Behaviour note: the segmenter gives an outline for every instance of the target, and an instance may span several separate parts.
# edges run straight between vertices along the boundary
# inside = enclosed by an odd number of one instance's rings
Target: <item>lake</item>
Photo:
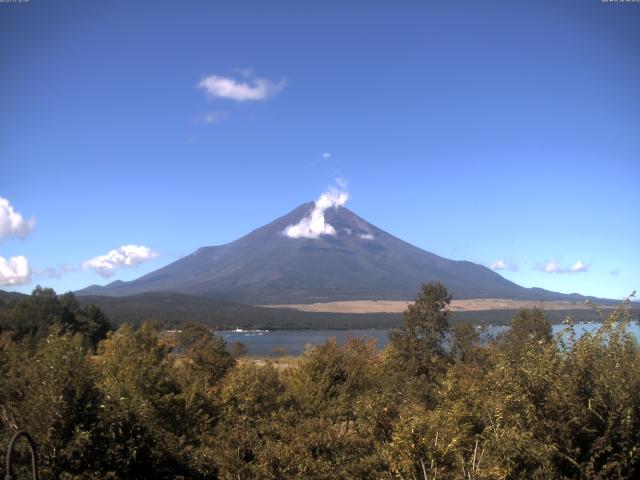
[[[288,330],[239,332],[233,331],[220,331],[215,334],[222,337],[229,344],[236,342],[241,342],[247,347],[249,356],[274,356],[274,349],[285,349],[288,355],[298,355],[305,351],[306,344],[318,345],[333,337],[341,344],[349,338],[362,337],[375,338],[378,348],[382,348],[388,344],[388,330],[364,329],[355,329],[353,330]],[[578,336],[586,332],[593,332],[602,324],[596,323],[591,324],[575,324],[575,329]],[[630,325],[629,329],[640,341],[640,326],[635,322]],[[499,333],[508,327],[496,326],[488,329],[486,334],[494,335]],[[553,325],[553,334],[557,333],[563,329],[565,325]]]

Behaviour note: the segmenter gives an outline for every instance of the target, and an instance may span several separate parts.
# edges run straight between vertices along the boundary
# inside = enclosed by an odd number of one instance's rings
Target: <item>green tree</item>
[[[205,390],[219,381],[236,363],[235,358],[226,350],[224,340],[214,335],[211,329],[203,325],[197,324],[186,324],[176,338],[176,347],[182,351],[186,358],[183,366],[202,384],[201,388]]]
[[[517,361],[513,361],[510,349],[502,352],[495,367],[487,377],[488,390],[484,404],[491,421],[486,432],[492,450],[497,453],[497,462],[509,478],[529,479],[556,478],[602,479],[635,478],[640,472],[640,381],[639,369],[640,353],[637,344],[626,329],[631,317],[618,311],[606,320],[594,335],[586,333],[578,339],[571,324],[562,335],[571,340],[570,348],[559,348],[556,343],[543,340],[528,342],[518,352]]]
[[[515,361],[531,346],[538,343],[549,343],[552,339],[552,326],[551,321],[546,318],[544,312],[541,308],[535,307],[530,310],[523,308],[513,317],[510,327],[501,339],[501,343],[502,347],[510,359]]]
[[[377,380],[372,374],[376,353],[374,341],[363,338],[350,339],[342,345],[338,345],[335,338],[331,338],[321,345],[308,349],[295,367],[285,372],[285,380],[302,413],[309,415],[319,415],[334,423],[344,423],[347,428],[354,419],[354,407],[358,397],[366,394]]]
[[[161,340],[158,331],[148,323],[135,330],[129,326],[122,327],[101,344],[100,354],[95,362],[97,370],[97,383],[105,398],[100,413],[100,428],[104,441],[101,456],[102,470],[120,478],[147,478],[149,471],[153,471],[156,478],[174,478],[178,475],[189,476],[212,473],[212,465],[204,473],[196,467],[203,464],[190,456],[200,448],[199,424],[202,417],[198,411],[189,409],[175,363],[175,358],[170,355],[171,347]]]
[[[41,340],[35,352],[26,343],[14,344],[5,352],[7,364],[0,387],[4,393],[0,398],[0,423],[3,431],[2,448],[8,443],[8,437],[17,430],[27,430],[33,435],[38,446],[41,472],[44,477],[57,478],[67,475],[83,475],[94,470],[96,433],[95,427],[101,396],[95,385],[94,377],[80,335],[62,334],[59,326],[54,326],[47,337]]]
[[[404,383],[409,382],[406,389],[419,391],[424,400],[428,399],[433,388],[435,379],[444,372],[450,357],[446,350],[447,335],[449,331],[449,312],[448,308],[451,298],[443,284],[439,282],[431,282],[423,285],[421,290],[414,303],[409,305],[405,312],[402,325],[397,329],[390,332],[389,374],[398,377],[397,381]]]
[[[82,308],[72,292],[58,296],[53,289],[36,286],[30,296],[11,302],[7,305],[0,307],[0,331],[9,331],[16,342],[26,338],[33,347],[43,338],[47,336],[52,325],[57,324],[61,332],[80,333],[85,336],[88,344],[95,348],[98,342],[106,337],[112,326],[105,314],[96,305],[88,305]]]
[[[237,365],[222,381],[219,400],[222,418],[215,431],[216,456],[220,471],[220,477],[231,479],[241,478],[245,479],[262,478],[258,464],[260,456],[265,454],[265,447],[269,437],[274,435],[275,431],[272,419],[284,405],[283,393],[284,387],[273,365],[259,366],[250,363]]]

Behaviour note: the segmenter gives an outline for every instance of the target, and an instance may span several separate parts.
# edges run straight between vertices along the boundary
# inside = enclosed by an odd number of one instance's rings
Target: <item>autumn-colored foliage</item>
[[[571,323],[555,338],[542,309],[522,310],[514,317],[511,329],[501,337],[481,343],[472,325],[449,326],[447,307],[450,297],[442,284],[426,284],[386,349],[378,350],[368,339],[352,339],[341,345],[332,340],[308,350],[286,370],[238,359],[243,349],[229,348],[206,327],[192,324],[171,337],[151,322],[136,329],[125,325],[110,333],[108,319],[95,307],[80,308],[70,295],[60,297],[42,288],[26,301],[0,307],[0,455],[16,429],[27,429],[37,441],[43,478],[78,479],[154,478],[267,479],[631,479],[640,477],[640,348],[627,328],[631,320],[626,303],[604,320],[597,332],[578,337]]]

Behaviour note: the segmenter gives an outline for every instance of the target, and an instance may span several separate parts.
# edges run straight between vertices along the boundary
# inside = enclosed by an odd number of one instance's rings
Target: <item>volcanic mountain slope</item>
[[[304,203],[289,213],[233,242],[219,246],[202,247],[194,253],[130,282],[117,281],[103,287],[91,286],[76,293],[80,295],[128,296],[146,292],[173,292],[257,304],[307,303],[339,300],[368,299],[410,300],[415,297],[422,282],[442,281],[455,298],[500,298],[533,300],[580,299],[580,295],[564,295],[540,289],[527,289],[507,280],[484,266],[470,262],[449,260],[411,245],[374,226],[344,207],[330,208],[324,212],[325,220],[333,234],[320,235],[316,238],[291,238],[284,233],[287,227],[298,223],[314,209],[314,203]]]

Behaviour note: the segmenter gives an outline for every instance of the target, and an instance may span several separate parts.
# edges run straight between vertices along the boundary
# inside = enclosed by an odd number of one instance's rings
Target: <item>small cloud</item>
[[[145,246],[137,245],[125,245],[110,251],[105,255],[95,257],[82,263],[82,268],[86,270],[93,269],[100,275],[105,278],[109,278],[115,274],[115,269],[122,267],[128,267],[137,265],[157,257],[157,253]]]
[[[27,259],[23,256],[17,256],[6,259],[0,256],[0,285],[19,285],[31,283],[31,271]]]
[[[213,98],[220,98],[233,100],[241,102],[246,101],[255,101],[264,100],[277,94],[283,90],[286,86],[286,80],[282,79],[276,82],[266,78],[256,78],[245,82],[236,80],[232,78],[216,75],[211,75],[201,80],[197,85],[198,88],[204,89],[208,97]]]
[[[534,269],[541,271],[545,273],[550,273],[569,274],[587,272],[589,269],[590,265],[586,264],[579,259],[574,265],[570,267],[561,265],[556,260],[550,260],[541,264],[537,264]]]
[[[617,269],[614,269],[609,272],[610,274],[611,275],[616,276],[620,274],[620,270],[616,268]]]
[[[7,199],[0,197],[0,241],[4,238],[10,236],[16,236],[23,238],[30,234],[34,227],[36,222],[35,217],[29,220],[25,220],[20,213],[16,212],[13,207]]]
[[[332,154],[328,152],[325,152],[321,154],[322,159],[327,160],[331,158],[332,156]]]
[[[575,273],[584,272],[588,271],[589,266],[585,264],[580,260],[579,260],[570,268],[570,273]]]
[[[347,201],[349,197],[349,193],[340,188],[331,187],[328,191],[322,194],[315,203],[314,208],[296,224],[286,227],[283,233],[290,238],[309,238],[313,239],[318,238],[323,235],[336,235],[335,228],[325,221],[324,213],[329,207],[337,208],[344,205]]]
[[[373,240],[374,238],[374,236],[370,233],[361,233],[363,234],[359,234],[359,238],[365,240]]]
[[[39,277],[50,278],[61,278],[65,274],[76,270],[75,266],[69,265],[64,265],[57,267],[51,267],[40,269],[33,270],[33,274]]]
[[[506,262],[503,260],[498,260],[492,263],[490,268],[493,270],[505,270],[506,268]]]
[[[493,262],[490,266],[491,269],[495,271],[518,271],[519,269],[518,265],[507,261],[503,259],[500,259]]]
[[[201,121],[206,124],[211,124],[220,122],[228,118],[229,115],[225,112],[210,112],[201,116]]]

